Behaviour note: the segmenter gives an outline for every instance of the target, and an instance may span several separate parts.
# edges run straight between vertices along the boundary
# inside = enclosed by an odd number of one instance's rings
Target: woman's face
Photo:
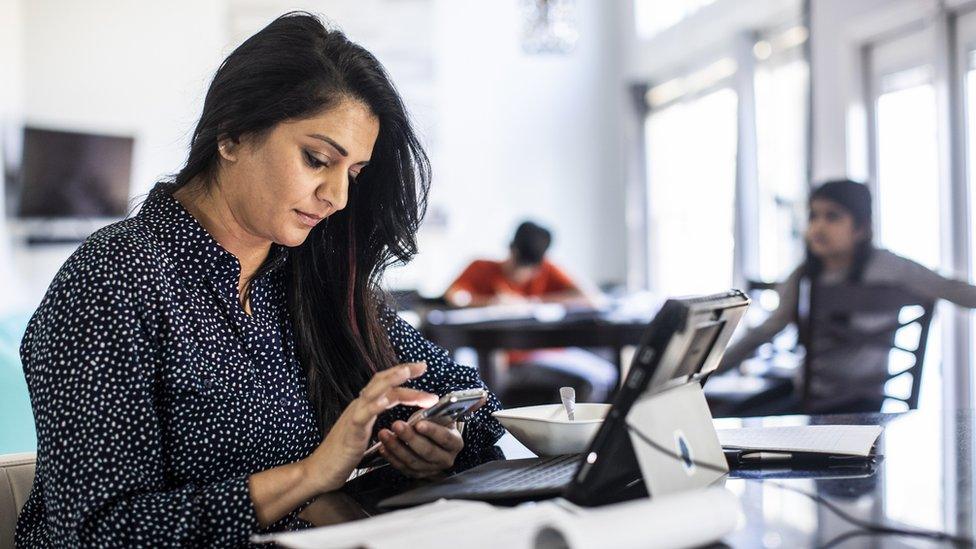
[[[355,185],[355,178],[369,161],[379,130],[379,121],[366,105],[354,99],[343,99],[329,110],[309,118],[280,123],[260,138],[245,137],[238,143],[222,142],[220,175],[221,189],[238,224],[249,234],[261,239],[292,247],[302,244],[314,226],[330,215],[346,207],[350,185]]]
[[[806,240],[811,252],[818,258],[832,258],[853,256],[857,246],[866,236],[865,228],[858,228],[853,217],[850,212],[838,204],[828,199],[814,199],[810,204]]]

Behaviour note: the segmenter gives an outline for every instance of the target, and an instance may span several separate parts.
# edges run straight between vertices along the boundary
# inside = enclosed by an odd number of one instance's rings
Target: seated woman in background
[[[593,302],[581,288],[558,267],[545,258],[552,241],[550,230],[529,221],[520,224],[513,237],[507,258],[503,261],[477,260],[470,264],[445,292],[445,298],[450,304],[458,307],[532,303],[562,303],[568,305],[592,306]],[[511,370],[505,387],[500,394],[505,405],[511,407],[558,402],[558,390],[561,385],[574,386],[580,401],[602,402],[608,398],[616,384],[617,371],[615,366],[602,357],[581,348],[508,351],[506,358]]]
[[[381,451],[401,477],[425,477],[462,469],[499,457],[494,444],[504,431],[490,413],[500,407],[494,396],[468,421],[465,430],[424,421],[407,426],[411,406],[428,406],[451,390],[485,387],[474,369],[456,364],[385,306],[378,286],[385,264],[412,258],[430,176],[427,158],[412,130],[402,102],[376,57],[311,16],[302,13],[283,15],[236,48],[219,67],[208,90],[185,167],[171,180],[154,187],[137,215],[96,232],[64,263],[31,321],[20,348],[38,433],[36,478],[16,530],[18,547],[240,547],[256,532],[302,525],[296,515],[315,496],[342,488],[373,437],[384,443]]]
[[[809,319],[801,317],[800,310],[809,310],[808,303],[803,303],[817,288],[846,283],[894,286],[932,303],[942,298],[965,307],[976,308],[976,286],[944,277],[913,261],[874,246],[872,239],[872,202],[870,190],[861,183],[843,180],[828,182],[813,190],[809,199],[809,214],[806,234],[807,258],[777,289],[780,300],[778,307],[765,322],[749,331],[727,349],[721,366],[723,370],[736,367],[761,345],[770,341],[791,323],[800,326],[801,342],[807,347],[811,342],[805,341],[803,325]],[[883,382],[887,373],[887,349],[853,347],[833,353],[821,360],[819,356],[808,364],[808,394],[804,405],[810,413],[879,411],[884,399]],[[794,401],[784,406],[789,412],[802,404],[794,396]],[[812,344],[815,348],[819,340],[814,336]],[[810,292],[801,291],[801,287],[810,287]]]

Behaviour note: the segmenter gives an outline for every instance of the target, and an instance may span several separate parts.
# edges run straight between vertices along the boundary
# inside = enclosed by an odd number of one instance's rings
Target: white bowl
[[[563,406],[559,404],[524,407],[497,411],[492,413],[510,433],[530,450],[540,456],[551,456],[580,453],[584,451],[596,433],[610,409],[610,404],[578,403],[575,409],[575,421],[569,420]]]

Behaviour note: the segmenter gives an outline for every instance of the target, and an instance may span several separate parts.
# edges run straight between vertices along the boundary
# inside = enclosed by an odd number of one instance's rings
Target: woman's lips
[[[311,228],[316,226],[325,217],[312,214],[308,213],[298,210],[294,210],[302,223]]]

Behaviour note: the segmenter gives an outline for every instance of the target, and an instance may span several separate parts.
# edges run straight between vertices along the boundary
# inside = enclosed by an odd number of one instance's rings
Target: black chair
[[[907,397],[885,394],[885,398],[903,402],[911,409],[917,409],[927,340],[934,311],[934,303],[895,286],[842,283],[844,284],[818,286],[812,293],[807,323],[809,334],[805,339],[809,342],[804,363],[804,382],[800,390],[800,403],[804,411],[843,413],[851,411],[840,406],[829,410],[818,410],[816,404],[810,400],[811,362],[821,356],[829,361],[829,354],[846,349],[872,347],[888,350],[897,349],[913,356],[912,365],[898,371],[888,371],[885,383],[901,376],[911,376],[911,389]],[[913,346],[900,347],[896,342],[897,333],[915,324],[919,329],[918,342]],[[850,321],[857,316],[866,314],[889,319],[870,329],[860,328]]]
[[[745,281],[746,291],[747,295],[752,299],[754,305],[757,304],[761,304],[761,297],[763,293],[768,292],[778,293],[779,282],[771,281],[763,281],[752,279],[748,279]],[[767,312],[773,312],[768,310],[767,310]]]
[[[775,291],[779,285],[779,282],[771,281],[762,281],[754,279],[746,279],[746,292],[751,296],[758,292],[770,290]]]

